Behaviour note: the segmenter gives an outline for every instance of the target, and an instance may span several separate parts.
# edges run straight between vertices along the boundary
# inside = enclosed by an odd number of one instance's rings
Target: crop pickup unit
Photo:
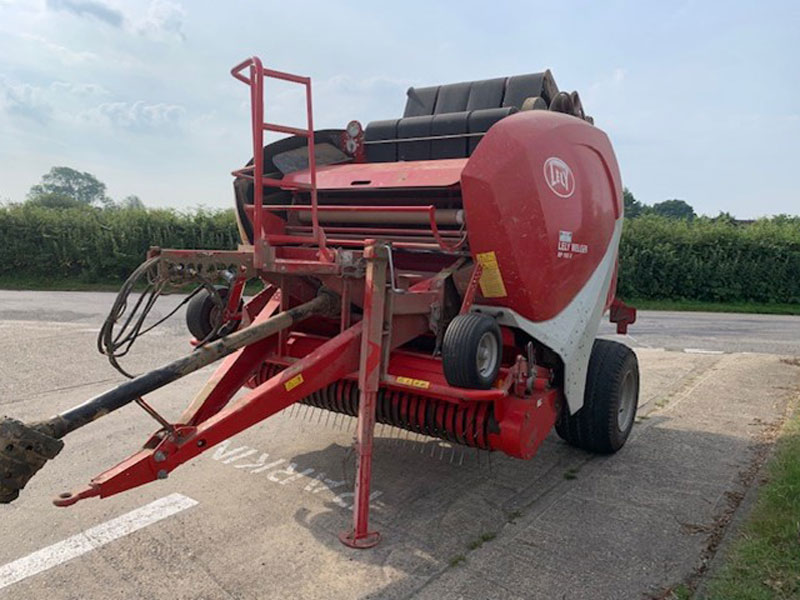
[[[63,436],[129,403],[136,403],[157,420],[160,426],[139,451],[75,491],[61,494],[53,502],[62,507],[93,496],[107,497],[165,477],[178,466],[228,438],[297,402],[357,417],[357,467],[353,526],[339,536],[346,545],[362,548],[376,544],[380,535],[368,527],[374,427],[377,422],[473,447],[530,460],[553,427],[569,443],[593,452],[612,453],[625,444],[638,407],[639,377],[635,354],[623,344],[595,338],[605,311],[623,333],[636,312],[615,298],[617,257],[623,215],[622,188],[616,159],[607,136],[585,115],[577,92],[559,92],[550,72],[410,89],[403,118],[371,122],[365,129],[355,120],[343,130],[314,130],[310,79],[264,68],[255,56],[234,67],[231,74],[250,88],[253,160],[233,173],[241,246],[235,251],[151,249],[146,262],[127,280],[100,334],[98,346],[123,373],[117,361],[149,327],[144,319],[160,295],[190,283],[198,286],[187,299],[186,319],[195,347],[188,355],[122,384],[48,420],[25,424],[6,416],[0,423],[0,502],[12,502],[31,477],[61,450]],[[219,359],[222,363],[177,422],[166,421],[143,396]],[[307,128],[290,127],[264,121],[264,80],[273,77],[305,87]],[[264,282],[264,290],[244,302],[244,283],[256,276]],[[148,282],[138,301],[128,301],[136,282]],[[265,130],[289,136],[264,146]],[[233,396],[244,386],[251,391],[234,401]]]

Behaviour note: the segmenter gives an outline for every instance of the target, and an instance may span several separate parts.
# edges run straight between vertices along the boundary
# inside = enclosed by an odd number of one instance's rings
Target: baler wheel
[[[486,315],[472,313],[455,317],[448,326],[445,332],[442,344],[442,359],[444,374],[449,384],[453,386],[474,389],[489,389],[496,379],[499,372],[502,355],[502,345],[500,328],[495,319]]]
[[[223,307],[218,306],[209,289],[202,289],[189,301],[186,312],[186,324],[189,331],[198,341],[211,341],[207,339],[219,324],[219,313]],[[229,288],[222,286],[214,286],[222,302],[226,302]],[[218,332],[218,337],[232,332],[234,328],[227,325]]]
[[[633,426],[638,405],[639,389],[639,374],[638,361],[634,352],[624,344],[609,340],[597,339],[594,343],[588,368],[583,407],[573,415],[569,415],[568,409],[565,405],[556,424],[556,433],[569,444],[594,453],[609,454],[616,452],[624,445]]]

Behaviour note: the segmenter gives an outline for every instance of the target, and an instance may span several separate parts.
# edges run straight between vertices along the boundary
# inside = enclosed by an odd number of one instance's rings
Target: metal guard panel
[[[317,190],[344,190],[402,188],[442,188],[460,185],[461,174],[468,159],[464,158],[388,163],[350,163],[317,167]],[[283,178],[287,185],[306,184],[311,183],[308,169],[290,173]]]
[[[616,160],[607,137],[602,131],[575,117],[543,110],[531,110],[514,114],[501,120],[490,129],[469,160],[462,175],[462,199],[471,252],[477,261],[491,259],[497,284],[487,291],[482,281],[483,303],[512,309],[531,321],[544,321],[556,316],[574,299],[598,267],[613,235],[615,223],[621,214],[622,193]],[[546,166],[554,161],[563,167],[563,180],[551,181]]]

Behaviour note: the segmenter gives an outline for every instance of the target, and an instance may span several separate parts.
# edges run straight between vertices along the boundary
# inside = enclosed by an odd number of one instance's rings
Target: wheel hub
[[[493,373],[499,358],[499,350],[496,338],[489,332],[485,332],[480,340],[477,347],[476,360],[477,371],[483,378]]]

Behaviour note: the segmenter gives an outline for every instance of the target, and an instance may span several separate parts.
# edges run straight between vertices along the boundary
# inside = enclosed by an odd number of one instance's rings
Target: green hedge
[[[800,218],[775,217],[745,224],[704,218],[685,221],[652,216],[626,220],[621,243],[618,294],[623,298],[690,300],[723,302],[800,303]]]
[[[800,299],[800,218],[777,217],[746,224],[702,218],[686,221],[653,216],[626,220],[620,251],[619,295],[624,298],[687,300],[720,302],[799,303]],[[238,237],[233,210],[180,212],[170,210],[72,209],[57,210],[24,205],[0,206],[0,277],[7,278],[74,280],[84,282],[121,281],[142,261],[149,246],[184,248],[231,249],[237,247]]]
[[[0,208],[0,277],[31,279],[72,279],[83,282],[123,281],[144,259],[150,245],[177,248],[231,249],[236,247],[238,238],[233,211],[211,211],[199,210],[189,214],[169,210],[112,209],[78,208],[58,210],[25,205],[14,205]]]

